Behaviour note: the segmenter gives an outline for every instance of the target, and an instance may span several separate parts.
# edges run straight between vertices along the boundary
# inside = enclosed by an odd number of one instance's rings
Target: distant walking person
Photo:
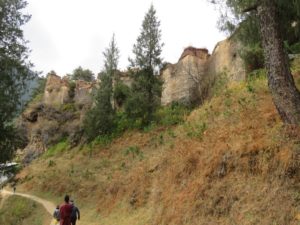
[[[55,222],[54,224],[57,225],[59,224],[60,218],[60,213],[59,204],[54,211],[53,215]]]
[[[78,208],[79,207],[76,207],[73,200],[70,201],[72,206],[73,206],[71,216],[71,223],[72,225],[76,225],[77,218],[79,221],[80,219],[80,212]]]
[[[15,194],[16,190],[16,186],[13,187],[13,191]]]
[[[71,225],[71,219],[72,207],[74,207],[70,204],[69,203],[69,197],[67,194],[64,199],[65,203],[61,205],[60,210],[60,225]]]

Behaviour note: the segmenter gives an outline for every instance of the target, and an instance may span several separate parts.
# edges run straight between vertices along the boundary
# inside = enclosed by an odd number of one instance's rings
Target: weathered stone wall
[[[243,61],[239,55],[239,51],[240,47],[238,43],[230,39],[226,39],[226,40],[219,42],[214,49],[214,50],[211,56],[208,61],[208,69],[207,73],[214,75],[217,75],[225,71],[227,75],[230,80],[239,81],[245,80],[246,76],[246,72],[245,67]]]
[[[131,87],[133,81],[131,77],[129,76],[128,72],[120,72],[118,75],[119,78],[121,82],[122,82],[129,87]]]
[[[81,80],[75,80],[75,86],[74,90],[71,89],[70,81],[66,78],[62,78],[54,74],[50,74],[47,78],[46,86],[45,86],[43,102],[46,105],[54,107],[58,107],[64,104],[73,101],[77,105],[83,106],[84,105],[90,105],[92,102],[92,96],[91,94],[93,89],[97,86],[96,82],[88,82]],[[73,95],[69,92],[74,91]]]
[[[238,44],[229,39],[227,39],[218,43],[210,56],[207,49],[199,49],[191,47],[186,48],[179,59],[178,63],[174,64],[169,64],[162,72],[162,78],[164,82],[161,102],[163,106],[174,102],[180,102],[185,104],[200,103],[204,101],[209,94],[209,91],[215,80],[221,73],[226,72],[226,74],[230,80],[240,81],[245,79],[246,74],[243,62],[238,53],[239,48]]]
[[[80,106],[85,106],[89,107],[92,103],[92,93],[93,89],[96,85],[96,82],[88,82],[81,80],[76,80],[75,87],[74,103]]]
[[[64,79],[62,79],[58,76],[54,74],[50,74],[47,76],[47,80],[44,92],[44,98],[43,100],[44,104],[54,106],[59,106],[69,101],[70,100],[69,93],[69,84],[68,80]]]
[[[198,101],[202,101],[202,97],[205,95],[206,89],[206,84],[208,84],[210,78],[207,76],[206,69],[207,58],[209,57],[207,50],[201,50],[193,49],[196,51],[191,51],[191,48],[189,48],[189,55],[185,50],[177,64],[169,64],[166,69],[162,73],[162,78],[164,81],[161,101],[162,105],[167,105],[174,101],[179,102],[186,104],[191,104]],[[199,54],[192,54],[196,52]]]

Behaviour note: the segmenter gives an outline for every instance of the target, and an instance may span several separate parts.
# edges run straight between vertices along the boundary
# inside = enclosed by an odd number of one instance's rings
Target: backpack
[[[53,217],[59,221],[60,219],[60,213],[58,209],[55,209],[53,216]]]

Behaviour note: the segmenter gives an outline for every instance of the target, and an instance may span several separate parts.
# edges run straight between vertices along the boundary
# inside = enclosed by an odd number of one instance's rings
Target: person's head
[[[59,205],[58,206],[57,204],[56,209],[59,209]]]
[[[64,199],[66,203],[69,203],[69,195],[66,195]]]

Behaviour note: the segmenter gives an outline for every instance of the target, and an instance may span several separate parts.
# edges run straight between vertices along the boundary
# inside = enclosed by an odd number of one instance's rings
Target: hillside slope
[[[18,175],[18,188],[47,198],[58,203],[62,201],[64,193],[68,193],[74,198],[82,212],[81,224],[130,225],[152,225],[156,224],[185,225],[199,224],[204,225],[260,224],[281,225],[285,224],[298,225],[300,220],[300,127],[284,127],[276,111],[267,87],[267,82],[262,74],[245,83],[228,83],[224,80],[220,79],[215,88],[215,96],[201,107],[195,110],[186,118],[185,122],[175,127],[159,127],[146,132],[131,131],[111,143],[95,142],[91,145],[68,149],[68,143],[64,142],[60,143],[24,169]],[[300,73],[295,73],[296,83],[300,84]]]

